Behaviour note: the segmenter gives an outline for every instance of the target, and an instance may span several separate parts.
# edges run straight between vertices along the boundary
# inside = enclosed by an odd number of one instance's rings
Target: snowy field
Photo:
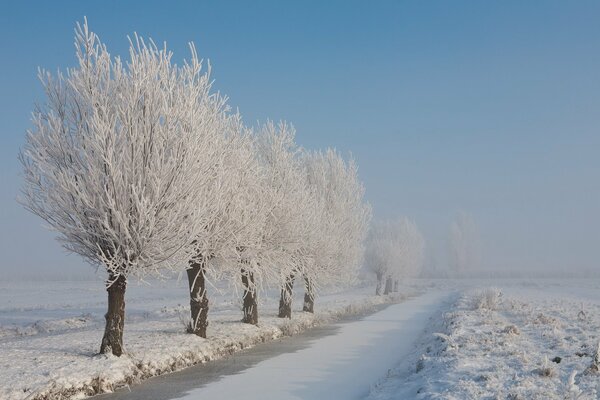
[[[296,295],[293,320],[275,318],[278,297],[274,293],[260,302],[261,319],[258,327],[240,323],[241,312],[238,299],[231,293],[213,296],[208,341],[185,333],[183,321],[187,315],[187,282],[153,282],[151,286],[131,284],[127,293],[126,354],[120,358],[97,354],[104,325],[105,293],[101,282],[0,283],[0,400],[80,398],[138,383],[149,377],[180,370],[188,366],[224,357],[244,348],[331,322],[344,316],[368,313],[387,301],[405,303],[412,309],[399,307],[393,318],[407,318],[408,312],[421,312],[411,328],[414,335],[399,335],[398,346],[392,347],[380,340],[375,341],[390,367],[381,370],[371,366],[368,374],[356,375],[372,380],[368,399],[596,399],[600,390],[600,376],[594,362],[600,339],[600,281],[588,280],[455,281],[433,280],[414,282],[401,288],[401,293],[394,298],[373,296],[372,286],[323,295],[317,299],[317,313],[313,316],[299,311],[302,292]],[[273,358],[267,365],[285,357],[297,357],[317,351],[321,345],[336,357],[332,343],[343,339],[337,335],[316,341],[305,351]],[[353,362],[352,368],[339,371],[340,362],[332,358],[333,372],[326,381],[332,384],[340,377],[361,371],[361,364]],[[378,322],[391,320],[374,316],[370,329],[384,329]],[[204,390],[213,391],[219,388],[211,384]],[[257,374],[256,368],[244,373]]]
[[[413,353],[372,387],[369,400],[395,399],[509,399],[513,400],[544,399],[597,399],[600,392],[600,375],[594,358],[597,353],[600,337],[600,281],[545,281],[516,283],[498,282],[495,288],[484,288],[485,281],[477,283],[481,288],[461,290],[456,303],[431,319]]]
[[[302,290],[298,290],[294,303],[294,313],[291,321],[275,318],[278,299],[275,293],[261,302],[259,327],[240,323],[241,303],[233,294],[213,295],[211,301],[210,322],[207,340],[185,333],[183,320],[188,316],[188,302],[187,281],[153,282],[152,286],[131,284],[127,291],[127,300],[125,335],[126,355],[120,358],[97,354],[103,332],[106,295],[102,282],[0,282],[0,400],[28,399],[79,398],[116,389],[142,380],[149,377],[175,371],[191,365],[222,357],[262,342],[288,335],[350,315],[366,313],[387,302],[397,302],[416,293],[419,288],[404,288],[401,294],[389,297],[374,297],[374,287],[366,287],[322,295],[317,298],[315,315],[300,312]]]

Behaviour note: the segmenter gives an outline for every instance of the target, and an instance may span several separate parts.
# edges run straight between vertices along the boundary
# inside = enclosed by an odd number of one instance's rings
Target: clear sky
[[[36,75],[38,65],[52,71],[74,65],[73,28],[86,15],[92,28],[115,54],[126,55],[128,33],[137,32],[158,42],[166,41],[178,60],[188,56],[187,41],[194,41],[201,56],[211,60],[216,88],[230,97],[230,104],[240,109],[248,124],[268,118],[289,120],[296,126],[298,143],[310,148],[334,147],[355,156],[377,219],[403,215],[415,218],[435,252],[443,259],[449,224],[459,210],[470,212],[478,223],[481,234],[483,264],[487,268],[600,269],[600,122],[600,2],[596,1],[341,1],[3,1],[0,5],[0,182],[0,278],[20,275],[67,276],[90,269],[77,256],[67,256],[38,218],[27,213],[15,201],[21,182],[17,158],[35,101],[44,99]]]

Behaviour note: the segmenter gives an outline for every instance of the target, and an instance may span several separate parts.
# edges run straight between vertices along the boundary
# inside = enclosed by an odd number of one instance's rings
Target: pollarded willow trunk
[[[243,317],[242,322],[250,324],[257,325],[258,323],[258,316],[257,293],[253,273],[244,269],[241,270],[242,279],[242,283],[244,287],[243,304]]]
[[[376,295],[378,295],[378,296],[383,294],[383,287],[384,283],[383,278],[383,274],[379,273],[376,274],[377,278]]]
[[[190,294],[190,302],[191,320],[189,325],[187,331],[203,338],[207,337],[208,318],[209,304],[206,289],[206,281],[205,277],[206,265],[206,259],[202,257],[197,261],[190,261],[190,267],[187,272]]]
[[[278,318],[291,318],[292,310],[293,289],[294,281],[294,275],[292,274],[287,277],[284,285],[281,290],[281,295],[279,305],[279,311]]]
[[[104,354],[111,353],[116,356],[121,356],[123,352],[123,335],[125,315],[125,294],[127,282],[126,277],[122,275],[115,276],[111,274],[107,282],[108,302],[108,309],[105,315],[106,323],[105,330],[101,345],[100,353]]]
[[[311,281],[309,278],[305,277],[305,291],[303,309],[304,312],[314,313],[314,289]]]
[[[386,295],[391,293],[393,288],[393,281],[391,277],[389,277],[386,279],[384,295],[385,294]]]

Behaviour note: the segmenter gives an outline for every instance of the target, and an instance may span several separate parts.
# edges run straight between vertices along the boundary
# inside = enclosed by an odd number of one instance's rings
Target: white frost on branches
[[[259,129],[256,141],[258,158],[265,174],[264,181],[264,189],[260,195],[266,210],[266,218],[261,235],[263,268],[269,267],[268,281],[278,285],[285,283],[289,276],[303,272],[307,266],[306,255],[302,249],[309,239],[316,222],[316,217],[313,212],[315,208],[315,197],[309,188],[301,157],[302,151],[295,142],[295,129],[284,121],[276,125],[270,120]]]
[[[260,196],[269,196],[264,191],[264,172],[256,157],[254,138],[253,133],[243,125],[239,113],[226,117],[222,116],[220,123],[219,136],[212,145],[220,149],[210,161],[212,176],[211,181],[203,190],[204,199],[199,199],[196,212],[205,223],[194,241],[196,257],[202,257],[207,261],[205,274],[212,279],[230,279],[239,275],[239,260],[258,250],[261,243],[260,233],[265,223],[265,206]]]
[[[40,75],[48,101],[33,113],[33,125],[20,156],[25,173],[24,205],[47,222],[67,249],[80,255],[94,265],[103,265],[112,276],[143,276],[148,273],[159,273],[161,268],[186,264],[193,252],[192,241],[210,221],[199,212],[212,198],[205,195],[205,189],[214,183],[214,158],[220,155],[220,125],[225,107],[225,99],[211,91],[210,68],[205,72],[192,44],[191,58],[180,67],[171,62],[172,52],[136,35],[130,41],[129,62],[124,62],[118,57],[112,58],[97,36],[88,30],[87,22],[76,29],[77,66],[56,77],[41,70]]]
[[[109,275],[109,287],[117,278],[159,276],[166,270],[188,271],[193,302],[206,302],[206,281],[225,281],[236,290],[255,291],[265,285],[288,285],[294,276],[304,276],[312,294],[322,286],[352,284],[363,259],[364,242],[371,215],[353,159],[345,161],[336,151],[310,152],[295,144],[295,129],[289,124],[268,122],[255,132],[245,126],[239,113],[230,112],[226,98],[213,90],[209,67],[205,69],[190,43],[191,57],[180,66],[172,62],[172,52],[136,35],[130,41],[128,61],[110,55],[105,45],[88,29],[87,22],[77,26],[75,42],[78,65],[57,76],[39,71],[48,101],[33,112],[33,124],[20,155],[25,177],[22,204],[47,222],[67,250],[78,254],[95,266],[102,266]]]
[[[364,243],[371,217],[371,209],[364,199],[364,188],[358,177],[357,166],[352,158],[347,162],[334,150],[330,149],[324,152],[306,152],[304,156],[305,166],[309,184],[316,197],[315,224],[312,237],[308,242],[307,252],[312,256],[312,266],[306,270],[305,276],[311,281],[315,288],[325,285],[346,285],[354,282],[364,256]]]

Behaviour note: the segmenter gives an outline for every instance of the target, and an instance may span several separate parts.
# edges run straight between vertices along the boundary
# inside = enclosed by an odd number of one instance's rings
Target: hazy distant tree
[[[449,248],[449,262],[452,270],[456,276],[464,276],[469,272],[473,270],[477,263],[478,259],[478,248],[479,236],[477,226],[472,216],[465,212],[460,212],[450,227]]]
[[[213,145],[220,134],[206,118],[222,108],[222,99],[211,94],[208,74],[203,73],[193,46],[191,59],[179,67],[172,64],[170,52],[135,35],[130,44],[130,60],[125,63],[118,57],[112,58],[97,36],[88,30],[87,22],[75,29],[78,66],[56,76],[43,72],[39,73],[48,99],[33,113],[33,125],[20,156],[24,169],[25,181],[23,203],[29,210],[43,218],[58,235],[65,248],[80,255],[94,265],[102,266],[107,270],[108,311],[106,315],[106,327],[100,351],[120,356],[123,352],[124,296],[128,277],[159,273],[162,268],[185,264],[193,255],[192,243],[209,221],[197,212],[203,197],[202,189],[212,183],[212,164],[205,159],[216,152]]]
[[[424,240],[415,223],[405,218],[396,220],[379,222],[372,225],[368,235],[365,256],[365,262],[367,266],[377,277],[376,295],[387,294],[394,290],[400,279],[416,276],[422,267],[424,254]]]
[[[424,258],[425,241],[416,224],[407,218],[403,218],[398,223],[397,237],[396,242],[397,262],[397,266],[392,274],[391,279],[393,282],[393,290],[397,292],[398,283],[401,279],[413,277],[417,277],[423,268]]]
[[[379,295],[383,294],[383,287],[387,278],[391,273],[393,262],[393,225],[388,221],[382,222],[374,222],[370,227],[366,242],[365,259],[365,263],[368,269],[373,272],[376,276],[377,281],[376,294]]]
[[[442,269],[438,261],[436,253],[433,249],[428,249],[425,255],[423,266],[423,271],[421,275],[426,278],[442,278],[447,277],[448,272],[446,268]]]

